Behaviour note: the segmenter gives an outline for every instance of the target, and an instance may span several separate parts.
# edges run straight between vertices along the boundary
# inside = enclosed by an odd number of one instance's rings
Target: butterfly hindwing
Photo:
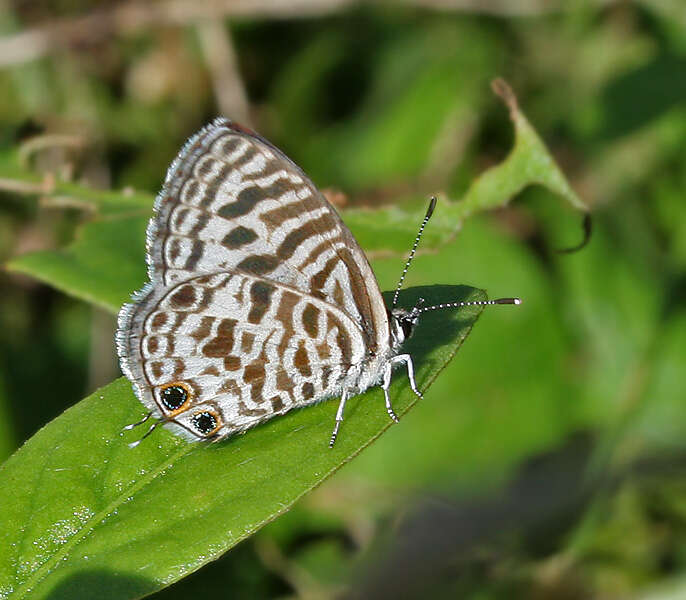
[[[359,363],[365,356],[364,336],[358,325],[342,311],[329,303],[288,286],[240,272],[226,272],[192,278],[165,289],[163,294],[150,295],[131,310],[130,319],[141,332],[130,340],[126,350],[130,357],[128,363],[140,399],[157,416],[167,420],[179,432],[192,438],[221,437],[247,428],[298,405],[302,406],[341,393],[340,384],[351,363]]]

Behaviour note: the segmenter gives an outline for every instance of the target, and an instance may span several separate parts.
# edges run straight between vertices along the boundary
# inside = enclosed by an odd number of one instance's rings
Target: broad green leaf
[[[144,281],[144,228],[150,212],[141,209],[145,196],[132,196],[116,210],[110,195],[85,191],[81,195],[77,186],[70,186],[66,192],[108,217],[98,218],[83,226],[80,236],[64,250],[35,252],[16,257],[7,264],[8,268],[30,275],[70,294],[115,312]],[[513,93],[503,81],[497,79],[494,88],[507,104],[515,129],[515,145],[503,162],[485,171],[472,183],[461,202],[440,202],[423,240],[423,249],[435,248],[451,240],[468,216],[506,205],[516,194],[529,185],[539,184],[558,195],[578,210],[585,211],[585,206],[572,190],[543,143],[518,107]],[[416,200],[410,206],[345,211],[343,218],[367,253],[405,255],[426,209],[426,199]]]
[[[129,382],[122,378],[99,390],[44,427],[0,468],[0,598],[74,599],[98,597],[102,600],[137,597],[166,586],[215,558],[289,508],[300,497],[337,470],[390,426],[378,388],[351,400],[339,438],[333,451],[327,445],[336,409],[335,400],[297,411],[218,444],[189,443],[160,429],[133,450],[126,445],[142,432],[121,432],[124,425],[138,419],[145,410],[134,397]],[[406,347],[415,359],[419,386],[426,389],[459,348],[480,313],[479,307],[439,314],[428,312]],[[408,307],[424,296],[436,302],[485,298],[484,292],[462,286],[437,286],[406,290],[400,302]],[[397,374],[391,392],[398,415],[404,414],[417,402],[402,374]]]

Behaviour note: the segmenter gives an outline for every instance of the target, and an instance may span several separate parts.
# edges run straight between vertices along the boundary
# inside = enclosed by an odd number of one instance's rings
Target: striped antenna
[[[459,302],[439,304],[422,308],[416,308],[416,314],[420,314],[428,311],[449,308],[456,308],[468,306],[478,306],[502,304],[518,305],[522,303],[521,298],[499,298],[499,299],[480,301],[475,301]]]
[[[429,207],[422,222],[412,248],[408,259],[405,265],[393,297],[392,307],[395,307],[397,303],[399,293],[410,265],[415,255],[421,237],[426,226],[434,211],[437,201],[435,196],[430,199]]]

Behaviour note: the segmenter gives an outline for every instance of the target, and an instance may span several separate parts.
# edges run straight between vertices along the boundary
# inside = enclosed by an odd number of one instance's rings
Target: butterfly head
[[[391,348],[397,349],[406,340],[411,336],[418,322],[421,311],[421,307],[424,301],[421,297],[415,306],[410,310],[396,307],[389,310],[389,319],[391,326]]]

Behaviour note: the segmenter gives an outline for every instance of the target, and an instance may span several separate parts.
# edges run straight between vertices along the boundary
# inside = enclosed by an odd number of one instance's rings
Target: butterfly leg
[[[152,424],[148,430],[139,440],[129,443],[128,446],[130,448],[134,448],[137,446],[155,430],[163,421],[157,421]]]
[[[404,354],[396,356],[391,360],[391,364],[400,363],[405,363],[406,365],[409,380],[411,389],[419,399],[422,399],[423,397],[422,393],[418,390],[416,383],[413,362],[411,356],[408,354]]]
[[[384,392],[386,407],[388,413],[392,420],[399,422],[398,418],[395,414],[392,408],[388,390],[390,386],[392,370],[396,364],[404,363],[407,369],[410,386],[412,390],[419,399],[423,398],[422,393],[417,389],[412,358],[409,354],[404,354],[393,357],[386,366],[383,379],[382,388]]]
[[[345,406],[348,396],[348,390],[343,390],[337,413],[336,412],[335,426],[330,439],[329,446],[331,448],[333,448],[340,426],[340,425],[343,420],[343,414]]]
[[[394,422],[398,423],[400,421],[393,410],[388,390],[389,390],[394,360],[390,360],[387,364],[385,369],[383,378],[383,382],[381,386],[384,393],[386,410],[389,416]]]
[[[144,418],[137,422],[129,424],[124,427],[123,426],[123,430],[130,430],[142,424],[143,424],[152,416],[153,412],[151,410]]]

